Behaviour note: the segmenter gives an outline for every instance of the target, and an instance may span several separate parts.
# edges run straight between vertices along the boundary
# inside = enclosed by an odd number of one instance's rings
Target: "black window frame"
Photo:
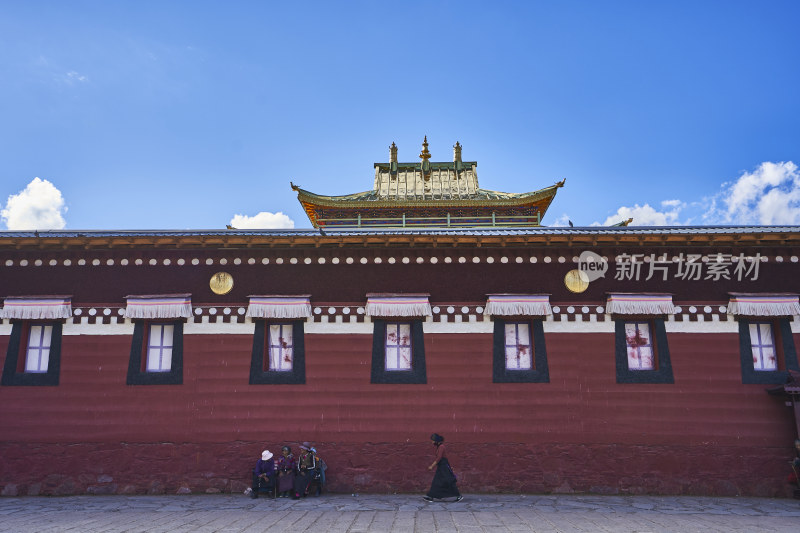
[[[159,319],[155,320],[135,320],[134,325],[126,384],[131,385],[179,385],[183,383],[183,319]],[[158,324],[173,325],[173,338],[171,368],[170,372],[148,372],[143,366],[146,356],[145,338],[147,338],[149,326]]]
[[[2,375],[0,382],[3,386],[58,386],[60,378],[63,321],[53,320],[11,320],[12,328]],[[25,338],[31,325],[49,325],[53,327],[50,342],[50,348],[47,372],[19,372],[20,359],[27,357],[27,342]]]
[[[373,318],[373,340],[371,374],[371,384],[426,384],[427,380],[424,340],[423,320],[418,318],[392,317],[391,321],[381,318]],[[385,359],[386,359],[385,342],[387,322],[396,323],[411,323],[412,368],[408,370],[386,370]]]
[[[739,328],[739,340],[742,380],[742,384],[785,384],[789,378],[789,370],[800,371],[793,335],[791,329],[790,319],[786,317],[761,317],[750,316],[738,318]],[[780,344],[776,343],[776,351],[780,345],[781,352],[778,361],[782,360],[784,368],[773,371],[763,371],[755,370],[752,359],[752,347],[749,327],[750,323],[763,323],[771,322],[773,326],[773,333],[778,333]]]
[[[532,317],[493,317],[494,324],[493,333],[493,383],[550,383],[545,338],[543,328],[543,319]],[[533,351],[532,364],[533,368],[529,370],[515,370],[506,368],[505,345],[505,327],[506,323],[529,323]]]
[[[253,385],[259,385],[306,384],[304,330],[305,319],[283,320],[254,319],[253,345],[251,355],[251,363],[249,383]],[[269,324],[288,324],[292,323],[293,362],[291,371],[276,371],[265,369],[265,357],[269,348],[267,344]]]
[[[626,316],[614,316],[615,328],[615,353],[616,379],[619,384],[674,384],[674,378],[665,326],[665,321],[663,317],[653,316]],[[628,322],[648,322],[652,328],[651,335],[655,337],[654,349],[654,356],[655,370],[631,370],[628,366],[627,343],[624,325]]]

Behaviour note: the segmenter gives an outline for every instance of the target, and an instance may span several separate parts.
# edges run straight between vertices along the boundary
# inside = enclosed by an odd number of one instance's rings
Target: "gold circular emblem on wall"
[[[586,273],[577,269],[570,270],[565,276],[564,283],[568,290],[574,293],[582,293],[589,287],[589,280]]]
[[[218,272],[213,275],[210,280],[209,285],[211,289],[215,294],[222,295],[229,293],[232,290],[234,283],[233,277],[227,272]]]

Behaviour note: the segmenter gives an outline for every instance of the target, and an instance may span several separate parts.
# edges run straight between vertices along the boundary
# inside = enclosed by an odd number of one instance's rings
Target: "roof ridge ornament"
[[[430,180],[431,175],[431,171],[430,162],[431,154],[428,149],[427,137],[425,134],[424,140],[422,144],[423,148],[419,156],[422,160],[421,164],[421,168],[424,180]]]
[[[462,161],[462,147],[458,141],[457,141],[455,145],[453,147],[454,150],[453,155],[454,159],[452,160],[457,163],[463,162]]]
[[[396,178],[398,168],[397,147],[395,143],[396,142],[392,142],[390,149],[390,172],[392,179]]]
[[[425,161],[429,160],[431,158],[431,154],[428,149],[428,146],[427,137],[425,134],[424,140],[422,144],[423,148],[419,156],[419,158]]]

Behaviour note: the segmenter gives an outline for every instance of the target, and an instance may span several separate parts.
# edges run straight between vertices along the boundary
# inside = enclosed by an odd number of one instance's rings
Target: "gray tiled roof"
[[[326,235],[352,236],[365,235],[450,235],[454,236],[541,235],[609,235],[644,235],[721,234],[800,233],[800,226],[632,226],[624,227],[610,226],[592,227],[539,227],[517,228],[468,228],[436,229],[414,228],[371,229],[324,230]],[[48,238],[111,237],[138,237],[225,236],[274,236],[279,237],[320,235],[320,230],[309,229],[270,229],[248,230],[241,229],[221,230],[61,230],[31,231],[0,231],[0,238],[29,238],[38,236]]]

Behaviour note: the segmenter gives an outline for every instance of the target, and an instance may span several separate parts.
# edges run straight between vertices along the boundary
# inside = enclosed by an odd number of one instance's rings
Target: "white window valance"
[[[191,294],[171,294],[169,295],[134,295],[126,296],[127,304],[124,315],[126,318],[135,319],[164,319],[187,318],[192,317]]]
[[[375,317],[411,317],[432,316],[432,313],[428,294],[367,294],[366,314]]]
[[[312,316],[312,308],[310,302],[310,295],[280,296],[282,295],[266,295],[264,296],[249,296],[249,305],[246,314],[247,317],[256,318],[276,318],[293,319],[306,318]]]
[[[730,293],[730,301],[728,307],[728,313],[732,315],[755,316],[787,316],[800,315],[800,297],[795,294],[772,294]]]
[[[71,297],[59,296],[26,296],[24,297],[7,297],[4,301],[4,306],[0,311],[0,318],[9,319],[38,320],[45,319],[64,319],[72,316]]]
[[[671,294],[657,294],[641,293],[637,294],[627,293],[616,293],[608,295],[606,310],[608,314],[629,315],[654,315],[675,314],[675,309]]]
[[[544,316],[552,314],[551,306],[549,302],[549,295],[543,294],[489,294],[487,298],[485,313],[491,316]]]

